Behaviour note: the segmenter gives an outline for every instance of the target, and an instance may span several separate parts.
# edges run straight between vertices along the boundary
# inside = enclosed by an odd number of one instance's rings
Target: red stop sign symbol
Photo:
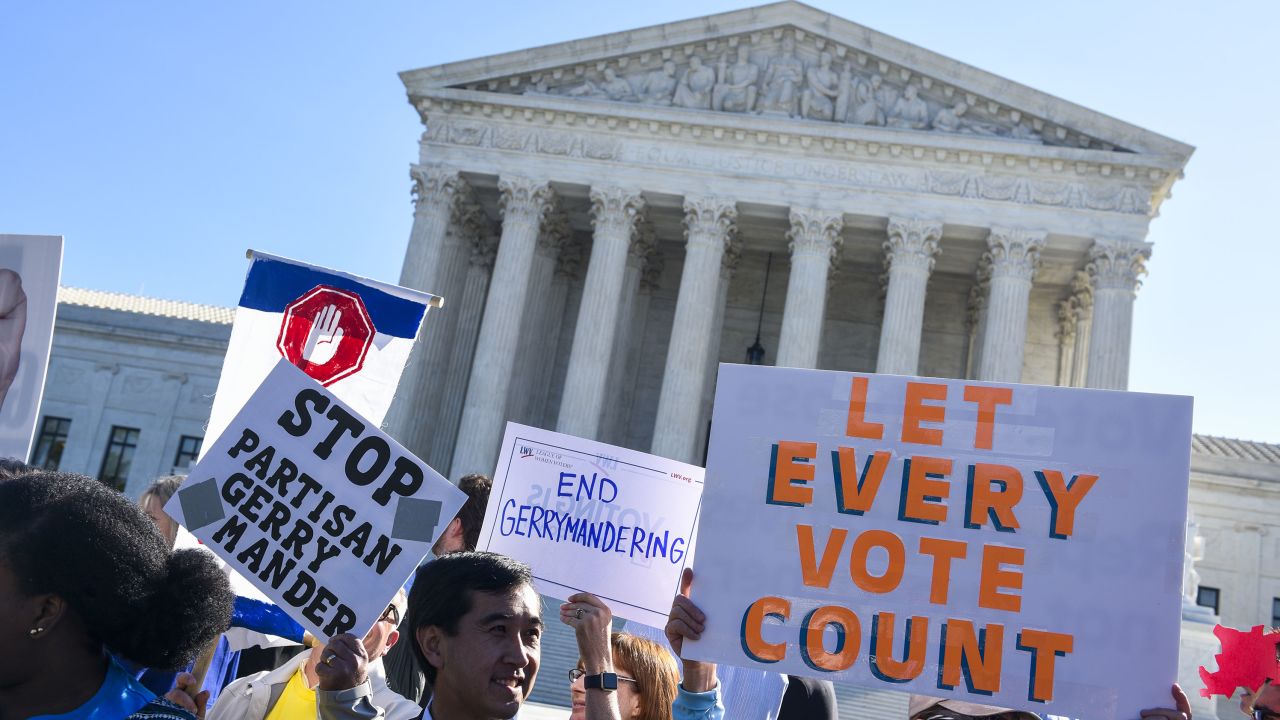
[[[355,293],[320,284],[285,307],[277,344],[280,354],[322,385],[328,386],[359,371],[362,367],[375,335],[373,323],[360,297]]]

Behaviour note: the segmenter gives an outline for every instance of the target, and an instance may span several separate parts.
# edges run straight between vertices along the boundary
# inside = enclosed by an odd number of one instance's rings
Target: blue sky
[[[0,7],[0,232],[63,234],[66,238],[63,284],[223,305],[235,304],[245,272],[244,249],[252,247],[385,280],[397,280],[411,220],[408,174],[421,128],[396,73],[404,70],[745,7],[747,2],[648,0],[642,3],[540,2],[93,2],[19,0]],[[1072,2],[919,1],[849,2],[814,1],[822,9],[1041,90],[1197,146],[1196,154],[1150,232],[1156,249],[1136,305],[1131,390],[1195,395],[1197,432],[1280,442],[1276,274],[1280,264],[1280,234],[1273,216],[1280,191],[1273,160],[1280,151],[1280,96],[1265,82],[1278,67],[1270,32],[1280,25],[1280,4],[1260,2]]]

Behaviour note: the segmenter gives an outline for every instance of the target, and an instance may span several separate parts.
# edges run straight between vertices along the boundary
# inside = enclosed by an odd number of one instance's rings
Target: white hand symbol
[[[324,365],[332,359],[343,339],[344,331],[340,325],[342,313],[335,305],[326,305],[314,318],[303,349],[302,358],[315,365]]]

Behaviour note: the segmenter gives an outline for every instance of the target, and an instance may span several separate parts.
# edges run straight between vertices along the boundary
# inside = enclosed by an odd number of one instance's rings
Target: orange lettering
[[[952,472],[952,459],[916,456],[904,461],[904,478],[900,501],[899,520],[932,524],[938,524],[945,521],[947,516],[947,506],[941,502],[949,496],[949,484],[944,478]]]
[[[829,588],[836,564],[848,534],[847,529],[835,528],[829,532],[820,563],[815,562],[815,549],[814,528],[809,525],[798,524],[796,528],[803,583],[808,586]]]
[[[940,688],[954,690],[965,678],[970,692],[993,694],[999,692],[1002,661],[1003,635],[1004,626],[992,623],[976,634],[973,622],[966,620],[948,619],[943,627],[942,638],[942,667],[938,683]]]
[[[964,559],[967,555],[967,544],[960,541],[926,537],[921,537],[919,543],[919,553],[934,556],[930,594],[930,603],[944,605],[948,602],[951,563],[953,559]]]
[[[874,617],[871,645],[870,667],[873,674],[881,680],[897,683],[905,682],[917,677],[923,671],[928,633],[928,618],[920,616],[908,618],[903,661],[895,660],[893,652],[896,618],[893,612],[881,612]]]
[[[999,592],[1003,589],[1022,590],[1023,576],[1021,570],[1005,570],[1001,566],[1006,564],[1022,566],[1025,559],[1025,551],[1021,548],[998,545],[984,545],[981,569],[979,592],[979,607],[1020,613],[1021,596]]]
[[[1004,465],[977,463],[970,467],[970,475],[965,526],[972,529],[981,528],[990,515],[997,530],[1007,532],[1014,532],[1019,526],[1013,511],[1014,507],[1021,499],[1023,492],[1022,476],[1016,468]]]
[[[942,445],[943,429],[921,427],[921,422],[942,423],[945,417],[945,405],[924,405],[925,400],[945,401],[947,396],[947,386],[943,384],[912,382],[907,382],[901,437],[901,441],[919,444]]]
[[[801,636],[801,650],[804,661],[810,667],[818,671],[838,672],[849,668],[856,661],[860,646],[860,624],[855,614],[847,608],[840,606],[821,606],[809,613],[804,619]],[[833,625],[836,632],[836,646],[833,652],[826,651],[823,641],[827,625]]]
[[[1011,387],[966,386],[964,390],[964,400],[976,403],[978,407],[977,420],[974,443],[974,447],[978,449],[992,449],[996,405],[1008,405],[1012,403],[1013,392]]]
[[[770,596],[758,599],[748,609],[743,619],[741,640],[743,652],[757,662],[768,663],[778,662],[786,656],[786,643],[769,643],[764,640],[762,634],[762,628],[765,618],[771,618],[785,622],[789,617],[791,606],[789,601],[784,598]]]
[[[1042,470],[1035,473],[1042,489],[1051,506],[1051,521],[1050,536],[1059,539],[1065,539],[1073,535],[1075,515],[1077,507],[1099,478],[1097,475],[1075,475],[1069,484],[1064,482],[1063,473],[1053,470]]]
[[[841,447],[832,453],[835,457],[834,470],[838,512],[845,514],[861,515],[871,508],[891,456],[887,451],[876,451],[868,458],[860,476],[857,468],[854,448]]]
[[[869,382],[868,378],[854,376],[852,382],[846,430],[846,436],[870,439],[882,439],[884,427],[881,423],[868,422],[865,418]]]
[[[1032,657],[1029,696],[1032,701],[1049,702],[1053,699],[1056,659],[1073,651],[1073,636],[1028,628],[1018,634],[1017,645],[1019,650],[1030,652]]]
[[[901,581],[905,566],[905,549],[901,539],[893,533],[882,530],[868,530],[857,537],[852,546],[850,558],[850,572],[853,582],[864,591],[874,593],[886,593],[895,589]],[[879,576],[870,575],[867,565],[868,558],[871,548],[883,547],[889,557],[884,573]]]
[[[767,496],[766,501],[770,504],[789,506],[803,506],[812,502],[813,489],[806,484],[814,479],[815,467],[807,463],[813,460],[817,452],[817,444],[812,442],[780,441],[773,446]],[[799,481],[800,485],[792,484]]]

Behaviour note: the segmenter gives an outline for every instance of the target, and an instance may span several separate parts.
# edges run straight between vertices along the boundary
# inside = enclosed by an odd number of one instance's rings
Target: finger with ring
[[[326,666],[332,666],[334,660],[337,656],[333,652],[327,654],[322,661]]]
[[[580,620],[583,617],[584,613],[584,609],[582,608],[578,608],[576,612],[576,618]]]

